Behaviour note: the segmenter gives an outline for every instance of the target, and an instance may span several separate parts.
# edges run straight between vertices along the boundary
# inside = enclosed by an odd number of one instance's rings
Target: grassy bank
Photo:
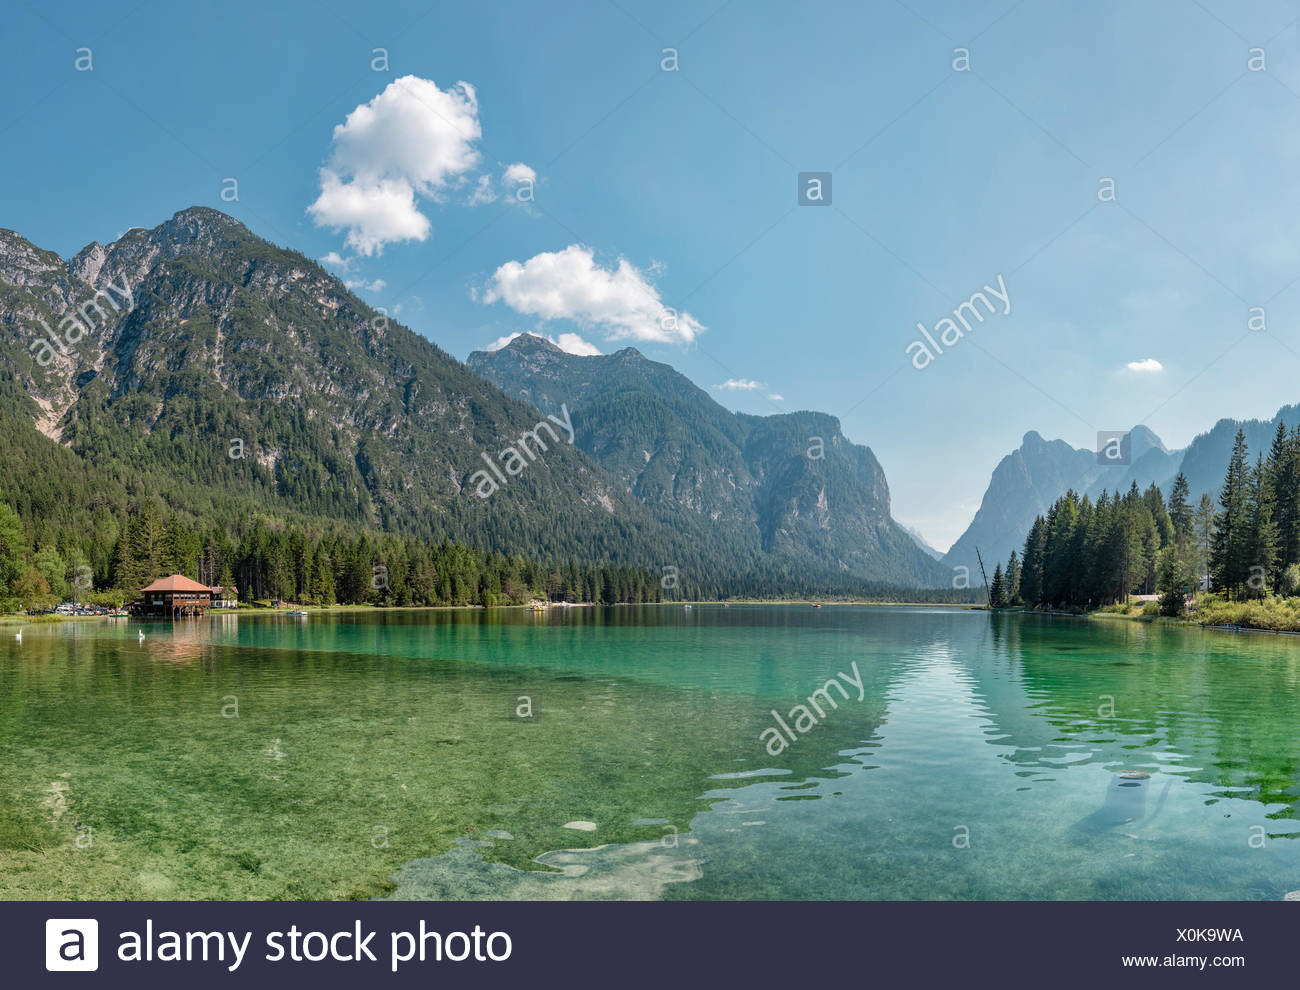
[[[0,615],[0,624],[19,626],[27,626],[58,623],[65,621],[83,621],[95,619],[107,618],[107,616],[69,616],[50,613],[35,615],[9,614]]]
[[[1227,601],[1222,596],[1208,593],[1198,596],[1194,606],[1178,618],[1161,617],[1157,603],[1135,603],[1127,606],[1113,605],[1088,613],[1091,618],[1113,618],[1143,621],[1159,620],[1199,625],[1205,627],[1234,627],[1279,632],[1300,632],[1300,597],[1269,597],[1264,599]]]
[[[1235,626],[1274,631],[1300,632],[1300,597],[1283,598],[1271,597],[1259,600],[1227,601],[1216,595],[1205,595],[1198,601],[1196,610],[1192,617],[1198,623],[1205,626]]]

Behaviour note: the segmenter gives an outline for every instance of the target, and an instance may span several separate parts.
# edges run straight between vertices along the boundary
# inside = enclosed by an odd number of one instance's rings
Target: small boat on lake
[[[291,609],[286,612],[287,615],[297,617],[306,617],[309,613],[303,609]]]

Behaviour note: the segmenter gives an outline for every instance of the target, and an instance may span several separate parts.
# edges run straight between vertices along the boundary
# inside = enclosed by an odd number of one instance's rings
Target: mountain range
[[[159,497],[192,521],[247,519],[260,514],[311,525],[381,530],[541,559],[629,564],[656,571],[670,567],[698,594],[736,593],[755,574],[845,586],[947,586],[948,570],[925,555],[890,517],[888,485],[870,449],[847,442],[833,418],[816,412],[752,418],[729,413],[676,372],[629,349],[606,357],[576,360],[537,338],[522,338],[494,359],[475,357],[479,374],[362,301],[313,260],[265,241],[220,211],[193,206],[152,229],[134,228],[109,245],[91,244],[67,261],[9,230],[0,230],[0,419],[7,447],[0,497],[18,510],[37,546],[71,531],[101,573],[129,503]],[[502,484],[485,499],[474,479],[524,438],[538,435],[538,420],[561,405],[572,411],[575,445],[564,435],[502,473]]]
[[[1045,441],[1036,431],[1026,433],[1019,448],[1003,458],[995,468],[976,515],[964,533],[941,559],[947,566],[977,569],[976,546],[990,571],[996,561],[1005,562],[1013,549],[1020,552],[1035,518],[1071,489],[1096,499],[1103,490],[1124,492],[1135,482],[1141,490],[1154,483],[1167,495],[1179,471],[1187,476],[1193,503],[1204,493],[1215,497],[1223,480],[1237,430],[1243,430],[1252,456],[1267,451],[1280,421],[1290,428],[1300,423],[1300,405],[1283,406],[1270,420],[1221,419],[1208,431],[1195,437],[1187,447],[1170,451],[1148,427],[1137,425],[1127,435],[1124,464],[1109,464],[1093,450],[1075,448],[1062,440]]]
[[[69,260],[0,228],[0,425],[7,449],[0,498],[17,510],[35,547],[71,534],[103,574],[128,505],[159,498],[191,522],[217,519],[237,526],[255,518],[458,542],[535,559],[624,564],[679,575],[685,590],[703,597],[809,587],[860,594],[886,588],[951,588],[953,567],[974,567],[977,546],[989,567],[1021,546],[1033,519],[1069,488],[1089,494],[1155,483],[1166,490],[1181,468],[1195,497],[1218,489],[1236,430],[1244,427],[1252,452],[1265,448],[1278,421],[1300,422],[1300,407],[1285,407],[1271,421],[1221,421],[1182,450],[1170,450],[1144,425],[1129,431],[1124,464],[1099,463],[1096,453],[1030,432],[995,468],[979,509],[963,536],[943,556],[892,518],[888,480],[870,448],[848,441],[835,417],[811,410],[759,417],[730,411],[676,370],[629,347],[607,355],[577,356],[529,333],[463,363],[353,295],[339,279],[300,253],[272,245],[220,211],[193,206],[152,229],[133,228],[109,245],[91,243]],[[484,498],[486,471],[500,480]],[[549,416],[566,429],[542,432]]]
[[[948,584],[951,576],[891,517],[888,485],[883,470],[870,449],[847,441],[836,418],[816,411],[757,416],[728,411],[671,366],[649,360],[630,346],[610,355],[577,356],[538,336],[522,334],[497,351],[471,353],[467,365],[511,394],[549,415],[571,409],[577,446],[620,480],[630,494],[650,506],[694,514],[729,541],[792,561],[919,586]]]

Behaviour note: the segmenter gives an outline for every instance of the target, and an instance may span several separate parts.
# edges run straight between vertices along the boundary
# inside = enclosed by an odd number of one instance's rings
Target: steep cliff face
[[[1063,440],[1046,441],[1035,431],[1026,433],[1019,448],[1003,458],[995,468],[979,509],[970,525],[944,556],[944,563],[954,567],[965,566],[974,573],[977,566],[976,547],[990,571],[996,561],[1005,560],[1012,549],[1020,550],[1035,517],[1046,512],[1052,503],[1069,488],[1084,491],[1101,471],[1095,452],[1073,448]]]
[[[1034,431],[1026,433],[1020,447],[1002,459],[994,470],[980,506],[972,522],[943,558],[945,565],[969,567],[973,574],[977,565],[976,547],[990,570],[998,560],[1004,563],[1013,549],[1020,552],[1034,520],[1070,489],[1095,499],[1103,490],[1126,491],[1135,481],[1142,490],[1152,483],[1167,491],[1178,470],[1183,451],[1169,451],[1156,434],[1143,425],[1132,428],[1124,446],[1124,464],[1102,464],[1094,450],[1075,448],[1061,440],[1047,441]]]
[[[836,419],[814,411],[762,417],[731,413],[670,366],[649,360],[631,347],[605,356],[575,356],[536,336],[521,335],[499,351],[471,354],[468,365],[512,395],[533,403],[542,412],[571,409],[579,446],[624,483],[628,491],[650,507],[684,510],[706,520],[731,543],[758,549],[793,565],[821,568],[899,584],[939,586],[949,583],[950,573],[925,554],[891,517],[886,476],[870,450],[846,440]]]

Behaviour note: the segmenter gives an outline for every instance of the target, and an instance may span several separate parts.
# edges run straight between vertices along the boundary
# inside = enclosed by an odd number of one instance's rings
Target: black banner
[[[13,902],[0,905],[1,985],[11,986],[207,987],[301,985],[338,988],[362,985],[490,987],[551,986],[584,987],[807,986],[829,980],[852,980],[854,985],[938,986],[943,981],[1003,982],[1010,986],[1237,986],[1294,978],[1300,906],[1287,903],[417,903]]]

